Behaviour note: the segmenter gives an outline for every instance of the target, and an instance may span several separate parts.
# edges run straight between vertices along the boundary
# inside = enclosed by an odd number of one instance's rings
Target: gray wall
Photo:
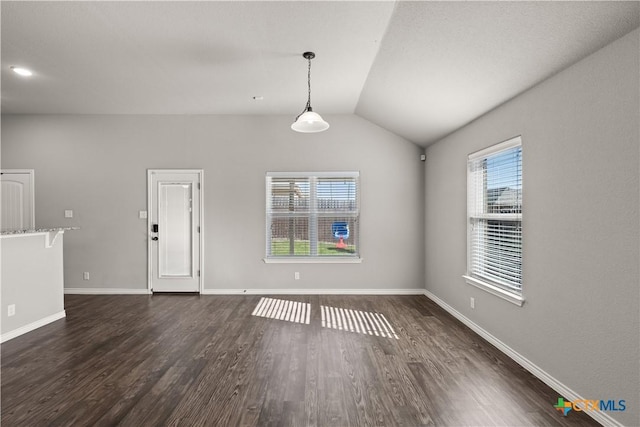
[[[627,412],[609,414],[627,425],[640,425],[639,354],[639,160],[640,137],[639,34],[637,30],[521,95],[428,148],[425,176],[426,190],[426,286],[428,290],[583,397],[590,399],[627,399]],[[520,134],[523,140],[523,258],[525,305],[521,308],[466,284],[461,276],[466,270],[466,162],[468,154]],[[470,309],[470,296],[476,299],[476,309]]]
[[[2,116],[2,168],[35,168],[36,226],[80,226],[81,230],[65,234],[65,287],[70,288],[147,288],[147,249],[146,220],[138,220],[138,210],[146,210],[146,169],[151,168],[203,168],[205,172],[204,192],[205,204],[205,289],[423,289],[424,231],[424,210],[423,163],[419,161],[420,148],[356,116],[329,116],[330,129],[322,134],[302,135],[290,130],[290,116],[21,116]],[[264,264],[265,232],[265,172],[270,171],[342,171],[361,172],[361,264]],[[75,218],[64,219],[64,209],[73,209]],[[82,281],[82,271],[90,271],[91,281]],[[300,271],[301,279],[294,282],[294,271]]]
[[[52,247],[45,249],[45,234],[29,234],[16,237],[0,237],[0,243],[2,252],[1,261],[1,298],[2,303],[0,313],[1,334],[6,338],[11,332],[41,321],[46,318],[58,315],[64,312],[63,289],[63,234],[57,236]],[[15,315],[8,318],[8,305],[15,305]]]

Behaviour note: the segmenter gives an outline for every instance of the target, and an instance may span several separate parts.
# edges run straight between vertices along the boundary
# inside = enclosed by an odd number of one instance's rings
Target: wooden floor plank
[[[252,316],[261,296],[210,296],[186,295],[119,296],[66,295],[65,300],[66,318],[2,344],[1,379],[2,426],[50,425],[135,426],[158,425],[208,426],[212,425],[267,426],[373,426],[544,425],[557,426],[598,425],[584,413],[572,411],[564,418],[552,405],[560,396],[424,296],[337,296],[333,295],[275,296],[270,298],[284,301],[293,310],[309,303],[309,323],[295,321],[295,316]],[[322,324],[321,305],[335,315],[335,325]],[[364,324],[357,324],[360,314]]]

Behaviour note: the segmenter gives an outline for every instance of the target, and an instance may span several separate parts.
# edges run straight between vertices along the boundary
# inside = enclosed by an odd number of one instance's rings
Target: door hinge
[[[197,183],[197,189],[200,190],[201,186],[201,184],[199,183]]]
[[[200,270],[198,270],[197,273],[198,277],[200,277]]]
[[[200,233],[200,226],[197,226],[197,232]]]

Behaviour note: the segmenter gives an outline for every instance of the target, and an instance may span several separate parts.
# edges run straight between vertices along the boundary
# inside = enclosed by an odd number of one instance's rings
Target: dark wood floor
[[[310,303],[311,311],[309,324],[251,316],[260,296],[202,296],[186,295],[124,296],[72,296],[65,296],[66,318],[1,345],[2,426],[35,426],[104,425],[149,426],[163,425],[232,426],[381,426],[598,425],[586,415],[572,410],[566,418],[552,407],[560,396],[423,296],[278,296],[274,298]],[[397,339],[321,327],[320,305],[383,314],[398,335]]]

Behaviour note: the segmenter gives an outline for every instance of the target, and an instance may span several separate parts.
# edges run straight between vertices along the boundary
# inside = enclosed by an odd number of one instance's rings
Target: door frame
[[[151,223],[152,217],[151,213],[152,205],[152,174],[155,173],[173,173],[178,174],[182,173],[197,174],[200,186],[197,192],[199,199],[199,216],[200,232],[197,233],[199,241],[199,257],[198,261],[200,274],[198,278],[198,284],[199,294],[203,294],[204,284],[204,276],[205,272],[203,260],[204,260],[204,169],[147,169],[147,234],[148,282],[148,292],[152,294],[153,265],[152,254],[152,242]]]
[[[30,176],[31,208],[30,217],[32,226],[35,230],[36,225],[35,224],[35,169],[0,169],[0,174],[11,174],[9,173],[18,174],[29,174]]]

